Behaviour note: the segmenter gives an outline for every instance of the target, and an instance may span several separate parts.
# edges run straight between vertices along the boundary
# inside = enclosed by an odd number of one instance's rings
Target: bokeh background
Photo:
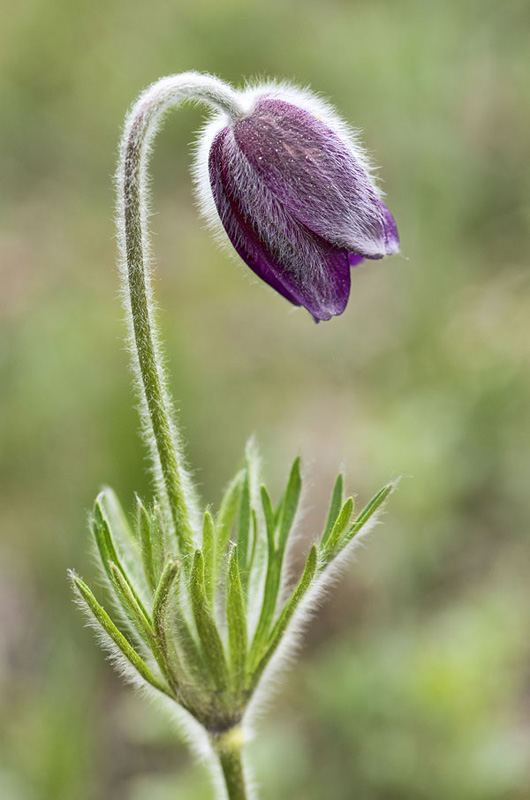
[[[342,317],[320,325],[250,278],[247,269],[217,250],[195,211],[189,174],[190,146],[203,114],[191,106],[171,115],[158,141],[153,164],[157,282],[168,361],[193,468],[205,501],[214,503],[240,462],[247,436],[254,431],[262,450],[268,482],[277,493],[295,454],[303,455],[308,489],[302,528],[309,539],[320,527],[338,467],[346,468],[349,488],[363,502],[391,477],[405,475],[384,520],[310,628],[301,658],[291,669],[250,750],[263,798],[321,800],[522,800],[530,796],[530,670],[529,629],[530,287],[528,273],[530,205],[530,8],[526,0],[358,0],[194,0],[3,1],[0,31],[0,505],[2,534],[0,546],[0,796],[9,800],[206,800],[212,796],[207,776],[192,760],[169,723],[118,681],[72,603],[65,570],[71,565],[93,580],[86,525],[87,512],[102,483],[111,484],[131,509],[135,490],[148,497],[150,488],[132,400],[115,266],[112,176],[123,113],[141,89],[163,74],[192,69],[214,72],[236,84],[251,76],[278,76],[311,85],[332,99],[346,118],[361,127],[378,164],[402,237],[402,255],[355,269],[350,306]]]

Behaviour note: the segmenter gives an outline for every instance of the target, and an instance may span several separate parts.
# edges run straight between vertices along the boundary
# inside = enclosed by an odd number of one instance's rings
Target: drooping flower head
[[[378,259],[399,251],[399,241],[394,218],[382,200],[367,158],[355,135],[328,105],[310,93],[280,85],[266,85],[242,93],[241,100],[245,113],[236,119],[220,113],[206,126],[198,151],[196,174],[201,203],[207,217],[219,223],[238,254],[256,274],[296,306],[304,306],[318,322],[342,314],[347,304],[350,291],[350,269],[365,259]]]

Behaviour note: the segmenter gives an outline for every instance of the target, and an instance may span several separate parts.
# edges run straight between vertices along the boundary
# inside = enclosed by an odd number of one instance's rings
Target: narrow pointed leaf
[[[153,634],[153,630],[151,621],[144,609],[138,603],[136,597],[131,590],[130,585],[125,579],[120,569],[112,562],[110,562],[111,579],[113,583],[116,595],[118,596],[125,611],[139,634],[148,640],[150,640]]]
[[[261,501],[265,520],[268,543],[270,548],[274,549],[275,521],[275,516],[271,501],[266,487],[263,484],[260,489]]]
[[[274,552],[269,550],[267,569],[263,591],[262,605],[258,622],[250,650],[249,663],[254,664],[264,642],[267,638],[274,618],[277,603],[281,580],[281,566],[282,564],[281,553]]]
[[[251,540],[252,544],[248,561],[248,567],[249,577],[252,570],[256,553],[258,541],[258,537],[259,533],[257,516],[255,511],[252,507],[251,512],[251,531],[252,535]]]
[[[99,494],[96,501],[100,506],[104,515],[108,522],[111,530],[114,532],[120,542],[135,541],[134,532],[129,524],[127,517],[115,492],[109,487],[105,487]]]
[[[140,598],[126,572],[122,564],[114,543],[109,525],[102,511],[100,504],[96,500],[92,520],[92,530],[99,552],[102,564],[113,586],[115,586],[116,582],[112,574],[111,563],[114,564],[127,584],[131,594],[133,595],[136,603],[140,608],[145,618],[148,619],[148,614]]]
[[[254,437],[250,437],[246,444],[245,451],[245,466],[248,474],[251,500],[252,501],[254,489],[259,483],[260,458],[257,446]]]
[[[339,474],[333,489],[329,512],[325,527],[321,541],[321,547],[326,544],[343,504],[343,495],[344,479],[342,474]]]
[[[153,551],[151,537],[151,521],[148,513],[142,503],[139,497],[137,497],[137,521],[140,542],[142,561],[145,576],[150,590],[154,592],[157,585],[157,581],[153,557]]]
[[[299,603],[309,587],[315,575],[316,571],[318,556],[316,545],[312,545],[307,558],[303,573],[297,586],[281,612],[270,636],[270,643],[272,644],[278,636],[283,634]]]
[[[204,582],[204,563],[202,553],[196,549],[193,564],[190,585],[190,590],[193,613],[205,660],[206,665],[218,689],[223,690],[228,687],[229,679],[228,670],[222,641],[220,636],[206,596]]]
[[[274,530],[276,531],[278,528],[280,523],[283,510],[284,495],[283,494],[274,513]]]
[[[230,557],[227,580],[226,613],[228,632],[229,658],[230,666],[234,688],[242,687],[244,679],[247,648],[248,644],[245,605],[239,570],[237,552],[237,546],[234,546]]]
[[[251,512],[250,491],[249,472],[246,468],[242,488],[240,501],[237,540],[239,565],[240,573],[243,581],[245,581],[248,568],[248,560],[249,540],[251,525]]]
[[[76,589],[95,619],[103,630],[110,638],[122,654],[143,679],[159,691],[173,698],[173,694],[165,684],[157,678],[112,621],[107,613],[97,601],[89,587],[77,576],[73,576],[72,580]]]
[[[178,606],[171,621],[172,626],[174,626],[174,633],[173,638],[178,649],[179,658],[182,655],[182,659],[187,669],[195,678],[204,683],[210,683],[210,674],[205,663],[204,657],[193,633],[189,626],[181,606]]]
[[[101,562],[109,578],[111,577],[109,562],[119,563],[119,558],[113,542],[108,523],[104,516],[98,500],[96,500],[91,520],[91,527],[101,560]]]
[[[170,592],[179,572],[180,565],[178,561],[172,560],[168,560],[167,562],[156,590],[153,602],[153,623],[155,632],[159,635],[164,629],[165,618]]]
[[[98,501],[96,499],[92,520],[92,530],[99,552],[103,566],[112,584],[115,586],[116,582],[112,574],[111,563],[115,565],[129,589],[134,598],[136,603],[140,608],[145,618],[150,619],[147,611],[122,564],[121,560],[113,540],[110,527]]]
[[[215,586],[214,579],[215,557],[215,532],[213,519],[209,511],[206,511],[203,518],[202,553],[203,551],[205,584],[205,592],[209,602],[211,603],[213,599]]]
[[[299,457],[295,459],[292,467],[282,504],[282,509],[279,522],[278,547],[281,551],[285,548],[288,536],[292,527],[299,503],[302,484],[300,469],[300,465],[301,461]]]
[[[313,545],[308,555],[304,571],[297,586],[278,617],[269,638],[265,652],[260,658],[256,667],[251,675],[252,686],[256,685],[263,672],[279,645],[294,614],[300,603],[310,586],[316,573],[317,563],[317,550],[316,545]]]
[[[160,507],[155,504],[151,516],[151,543],[153,558],[153,564],[155,572],[156,581],[160,580],[166,562],[167,542],[167,538],[163,516]]]
[[[238,511],[244,474],[244,470],[241,470],[235,477],[229,485],[222,500],[220,508],[215,520],[216,540],[216,565],[215,569],[216,577],[216,581],[222,570],[225,563],[225,558],[229,537]]]
[[[268,550],[267,571],[264,584],[262,604],[260,614],[250,650],[249,663],[254,663],[269,632],[274,619],[281,582],[283,559],[287,540],[294,521],[300,498],[301,490],[300,457],[294,460],[287,486],[277,512],[272,517],[272,505],[266,489],[262,487],[261,496],[267,528]],[[277,545],[275,542],[277,527],[279,528]]]
[[[394,490],[397,484],[397,480],[388,484],[384,487],[374,496],[360,513],[346,533],[340,542],[339,549],[343,549],[344,546],[355,537],[355,536],[382,506],[389,496]]]
[[[164,569],[155,593],[153,604],[153,625],[164,668],[163,670],[173,688],[178,692],[185,677],[179,656],[174,646],[169,646],[166,628],[166,618],[171,591],[179,572],[180,566],[179,562],[174,560],[168,560]]]
[[[338,543],[349,523],[354,509],[354,502],[352,497],[349,497],[345,502],[341,509],[333,526],[326,545],[321,549],[324,551],[334,552]]]

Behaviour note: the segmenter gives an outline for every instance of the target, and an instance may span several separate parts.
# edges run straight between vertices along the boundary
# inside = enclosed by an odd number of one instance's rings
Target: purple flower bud
[[[255,273],[295,305],[305,307],[317,321],[341,314],[346,307],[350,291],[350,268],[365,259],[378,259],[398,251],[399,241],[394,218],[381,199],[367,160],[355,137],[327,105],[309,94],[288,88],[268,86],[245,93],[247,113],[234,121],[220,115],[207,128],[199,150],[197,173],[201,198],[207,211],[212,211],[212,201],[225,232],[236,251]],[[204,183],[205,160],[208,164],[209,187]]]

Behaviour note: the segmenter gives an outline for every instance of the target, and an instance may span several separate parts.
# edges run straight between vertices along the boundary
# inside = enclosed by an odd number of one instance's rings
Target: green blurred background
[[[240,461],[247,436],[256,433],[272,489],[278,491],[294,454],[303,454],[308,490],[302,528],[308,538],[320,527],[336,472],[342,465],[361,503],[392,476],[405,475],[384,520],[314,620],[300,660],[291,668],[250,749],[264,800],[521,800],[530,796],[529,503],[530,299],[528,268],[530,205],[530,8],[526,0],[364,0],[257,0],[92,0],[4,0],[0,33],[0,400],[0,594],[2,633],[0,656],[0,796],[9,800],[204,800],[212,796],[207,776],[191,760],[170,723],[118,682],[72,602],[65,570],[74,565],[87,579],[95,576],[85,523],[90,505],[103,482],[112,485],[131,509],[134,490],[148,496],[150,487],[131,394],[115,265],[112,176],[122,115],[140,90],[160,75],[192,69],[213,72],[236,84],[251,76],[277,76],[312,86],[332,99],[346,118],[361,127],[378,164],[402,238],[402,255],[355,269],[350,306],[342,317],[317,326],[216,249],[195,210],[189,176],[190,145],[203,113],[190,107],[171,115],[158,141],[153,165],[157,282],[169,365],[193,468],[204,498],[213,504]]]

